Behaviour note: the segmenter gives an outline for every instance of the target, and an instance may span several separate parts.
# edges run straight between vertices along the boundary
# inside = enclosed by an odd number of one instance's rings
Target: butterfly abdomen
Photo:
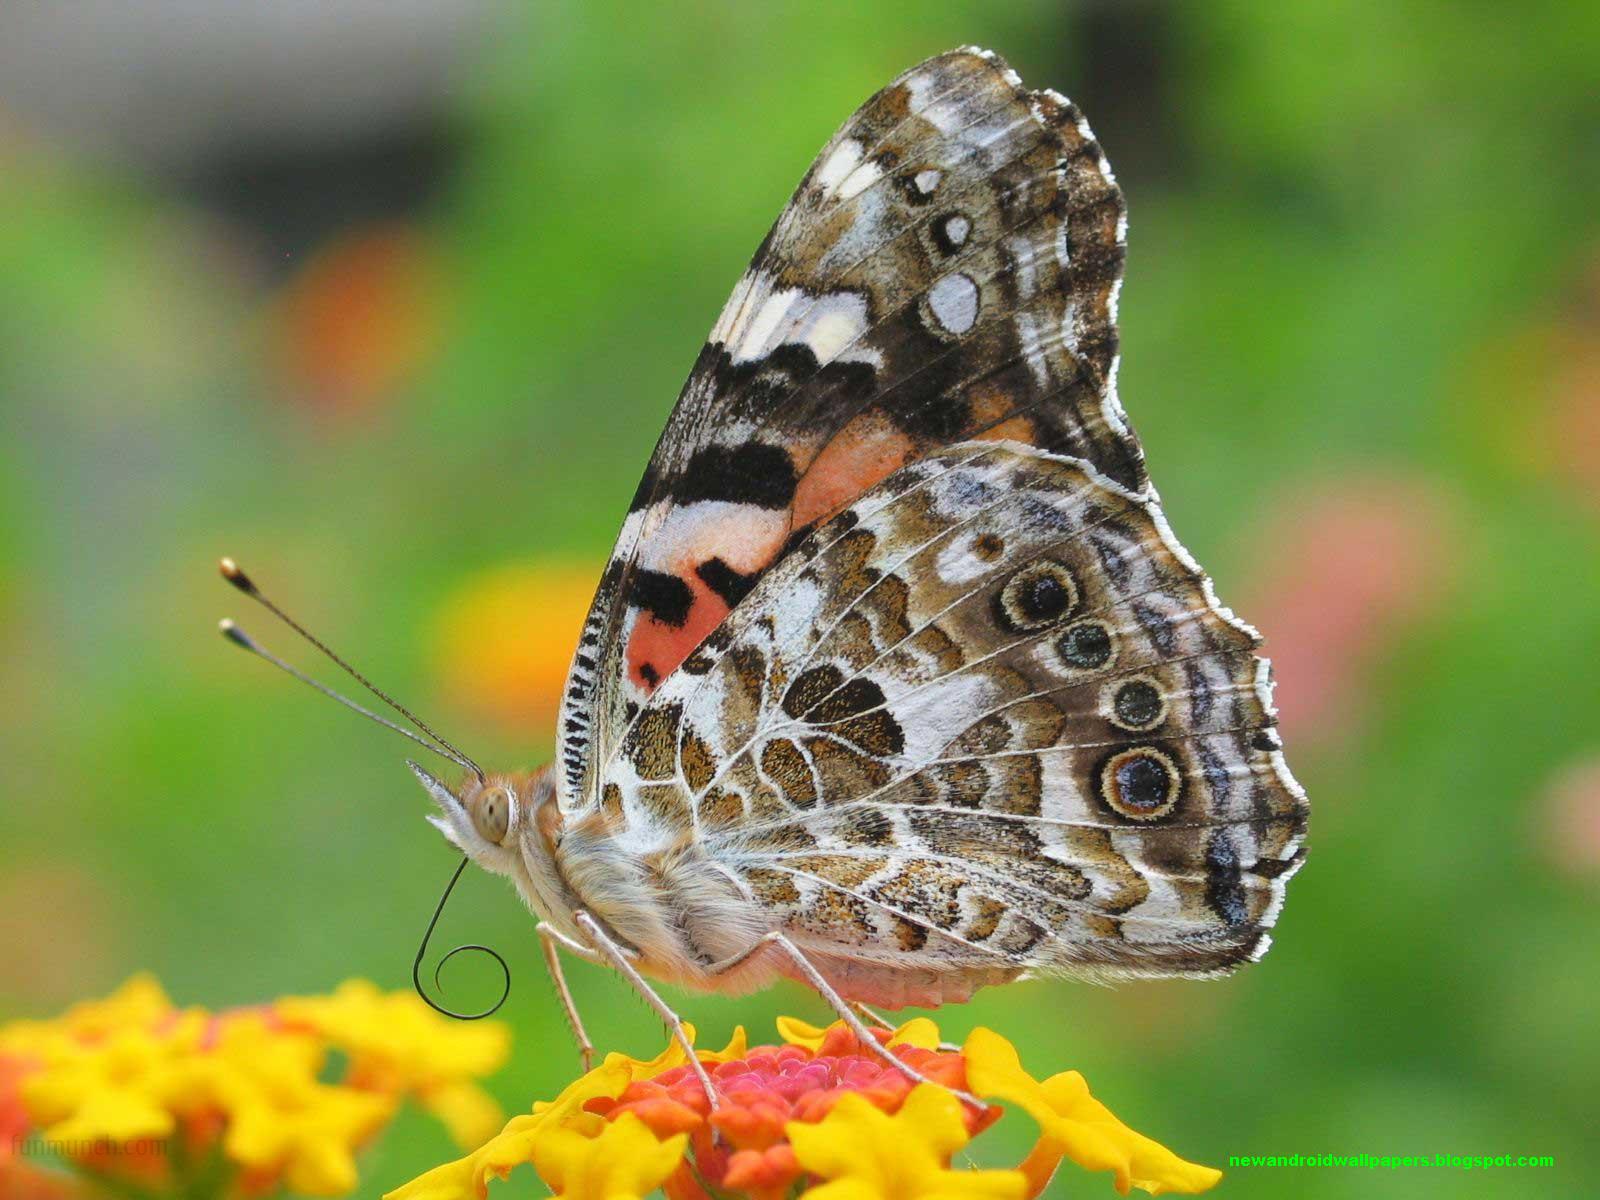
[[[775,924],[752,902],[749,891],[733,874],[710,858],[694,836],[682,833],[661,844],[654,829],[631,828],[613,816],[591,815],[577,822],[555,842],[553,860],[576,906],[602,922],[620,943],[639,954],[639,965],[646,974],[688,987],[721,990],[754,988],[770,979],[771,969],[714,978],[708,968],[750,950]]]

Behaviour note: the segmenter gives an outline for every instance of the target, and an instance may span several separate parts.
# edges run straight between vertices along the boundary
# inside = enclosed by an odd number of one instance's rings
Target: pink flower
[[[1440,493],[1419,479],[1350,475],[1291,499],[1255,544],[1263,548],[1263,579],[1245,612],[1265,635],[1277,685],[1275,699],[1289,738],[1327,744],[1346,736],[1355,722],[1372,666],[1393,640],[1445,602],[1455,562],[1450,507]]]
[[[1544,840],[1548,855],[1560,866],[1576,874],[1588,874],[1600,869],[1600,753],[1565,765],[1547,786],[1541,808]]]

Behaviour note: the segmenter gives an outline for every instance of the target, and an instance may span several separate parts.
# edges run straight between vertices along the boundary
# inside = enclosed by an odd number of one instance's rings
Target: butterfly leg
[[[661,1018],[687,1055],[688,1064],[696,1075],[712,1109],[718,1108],[718,1098],[713,1084],[685,1031],[681,1020],[631,963],[623,951],[604,931],[598,922],[586,912],[578,911],[572,914],[573,921],[590,940],[595,950],[611,966],[624,976],[639,994]]]
[[[570,1028],[577,1042],[584,1072],[592,1070],[595,1049],[587,1033],[565,977],[560,961],[559,950],[563,948],[584,960],[604,964],[604,960],[591,949],[567,937],[546,922],[540,922],[537,927],[546,964],[566,1016]]]
[[[851,1030],[863,1046],[876,1051],[889,1065],[915,1083],[933,1082],[894,1054],[874,1037],[851,1005],[842,998],[796,945],[782,933],[774,932],[763,938],[780,949]],[[965,1092],[951,1088],[951,1092],[964,1103],[983,1109],[984,1102]]]

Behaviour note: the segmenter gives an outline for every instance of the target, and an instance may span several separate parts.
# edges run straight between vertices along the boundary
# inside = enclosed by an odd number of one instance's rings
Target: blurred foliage
[[[0,833],[0,1014],[48,1011],[144,967],[215,1007],[362,974],[398,987],[450,863],[393,741],[232,653],[208,629],[227,610],[280,650],[288,640],[214,579],[214,556],[230,552],[298,614],[484,761],[515,766],[549,756],[552,730],[474,705],[458,652],[463,590],[504,570],[598,568],[666,412],[729,286],[817,148],[857,102],[915,60],[965,41],[994,46],[1031,82],[1077,98],[1120,170],[1133,212],[1121,387],[1178,530],[1247,617],[1315,641],[1324,624],[1274,602],[1356,604],[1322,552],[1419,554],[1373,602],[1404,605],[1406,620],[1344,620],[1349,719],[1289,724],[1291,758],[1314,801],[1312,849],[1267,962],[1223,983],[1019,984],[940,1016],[947,1029],[994,1024],[1040,1069],[1075,1065],[1188,1158],[1222,1164],[1229,1153],[1554,1153],[1556,1172],[1231,1172],[1230,1195],[1479,1197],[1571,1192],[1593,1144],[1590,1088],[1600,1069],[1592,996],[1599,983],[1600,787],[1551,789],[1600,752],[1600,474],[1600,217],[1599,7],[1573,4],[1159,4],[800,3],[644,6],[612,2],[520,8],[458,97],[455,168],[404,229],[349,228],[288,267],[263,262],[245,231],[166,181],[104,166],[0,119],[0,750],[8,775]],[[557,1090],[576,1065],[521,904],[501,885],[469,875],[443,931],[501,947],[515,968],[516,1059],[496,1085],[510,1106]],[[654,1045],[650,1017],[615,978],[576,964],[574,986],[601,1046]],[[818,1004],[783,989],[761,997],[683,1001],[710,1039]],[[443,1137],[420,1121],[389,1136],[370,1166],[374,1186],[391,1186],[446,1155]],[[1346,500],[1375,504],[1398,541],[1338,516]],[[464,1004],[493,981],[465,966],[445,979]]]

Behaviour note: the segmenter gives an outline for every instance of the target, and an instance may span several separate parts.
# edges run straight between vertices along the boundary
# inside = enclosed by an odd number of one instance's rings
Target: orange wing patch
[[[912,439],[895,425],[881,410],[872,410],[853,419],[819,453],[801,479],[795,497],[792,513],[792,527],[801,528],[828,518],[865,493],[915,456],[917,449]]]

